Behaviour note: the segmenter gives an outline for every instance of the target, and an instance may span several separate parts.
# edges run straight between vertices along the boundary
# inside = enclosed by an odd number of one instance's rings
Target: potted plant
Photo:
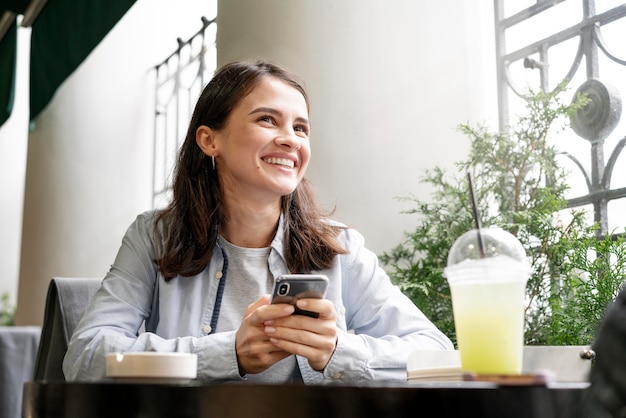
[[[623,237],[598,237],[596,225],[589,225],[582,210],[566,210],[566,173],[557,162],[558,151],[549,143],[550,136],[568,127],[570,117],[587,103],[586,97],[578,96],[568,105],[561,98],[564,89],[560,86],[553,92],[528,92],[526,113],[518,117],[506,132],[490,132],[486,127],[463,124],[458,128],[472,141],[468,159],[456,163],[457,172],[449,173],[438,167],[427,170],[422,181],[433,188],[432,199],[426,202],[411,196],[400,198],[413,206],[404,213],[415,215],[417,225],[398,246],[380,256],[392,279],[434,323],[456,343],[449,288],[443,273],[450,247],[460,235],[474,227],[466,173],[471,172],[483,226],[498,226],[514,234],[524,245],[532,267],[532,275],[527,285],[525,344],[530,345],[589,345],[606,307],[616,296],[623,283],[626,264],[626,245]]]

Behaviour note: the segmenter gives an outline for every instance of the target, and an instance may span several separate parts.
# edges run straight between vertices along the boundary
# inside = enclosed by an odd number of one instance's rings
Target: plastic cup
[[[462,371],[480,374],[513,375],[522,373],[524,330],[525,290],[530,271],[523,246],[513,235],[499,228],[485,228],[480,230],[484,252],[484,258],[481,254],[477,230],[470,230],[455,241],[449,253],[448,264],[444,271],[450,287],[458,348],[460,353]]]

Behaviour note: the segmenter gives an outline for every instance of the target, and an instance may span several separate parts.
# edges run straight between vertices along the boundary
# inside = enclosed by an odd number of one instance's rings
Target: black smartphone
[[[272,295],[271,303],[285,303],[294,305],[295,309],[294,314],[303,315],[317,318],[319,313],[299,309],[296,305],[297,299],[310,298],[325,298],[328,286],[328,279],[325,275],[315,274],[290,274],[278,276],[275,280]]]

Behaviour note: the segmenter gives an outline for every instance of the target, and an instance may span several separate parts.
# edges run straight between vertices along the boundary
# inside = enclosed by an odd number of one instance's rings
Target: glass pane
[[[184,140],[194,106],[205,84],[215,70],[217,57],[215,45],[216,24],[214,23],[204,28],[204,36],[199,33],[175,50],[173,54],[158,67],[157,74],[156,101],[155,106],[154,173],[153,207],[158,208],[167,205],[171,196],[171,182],[177,154],[180,146]]]
[[[584,2],[577,0],[564,0],[534,16],[528,16],[525,20],[506,31],[504,40],[508,54],[533,46],[527,56],[505,64],[508,86],[499,86],[508,90],[508,109],[500,109],[507,112],[508,119],[514,123],[516,115],[525,110],[524,102],[517,94],[524,94],[530,89],[537,91],[543,86],[552,91],[562,80],[569,79],[566,90],[560,100],[567,102],[571,101],[580,86],[590,78],[597,78],[605,85],[612,96],[605,104],[608,111],[601,116],[613,118],[613,123],[605,123],[598,126],[615,126],[613,130],[606,128],[604,138],[593,147],[591,142],[570,129],[550,137],[551,142],[560,152],[559,161],[568,173],[568,182],[570,188],[565,196],[569,199],[590,196],[590,184],[594,178],[592,161],[599,161],[595,178],[599,179],[595,189],[602,188],[602,176],[610,174],[604,165],[615,159],[615,164],[610,180],[610,189],[626,188],[626,154],[620,149],[626,140],[626,118],[620,114],[622,95],[626,93],[626,54],[622,40],[626,38],[626,20],[619,15],[626,15],[626,5],[622,0],[596,1],[596,14],[606,13],[616,20],[597,24],[572,33],[572,37],[553,38],[544,45],[537,45],[539,41],[547,39],[572,27],[583,24],[583,12]],[[609,225],[612,229],[626,226],[626,198],[619,198],[606,204]],[[530,2],[509,0],[505,2],[505,13],[507,17],[533,6],[541,4],[543,0]],[[585,33],[592,34],[592,44],[581,44],[581,36]],[[593,205],[587,205],[589,221],[593,221]],[[531,65],[524,65],[524,58],[531,60]],[[587,48],[582,56],[579,51],[583,46]]]
[[[566,1],[552,7],[537,15],[532,17],[512,27],[506,31],[507,43],[507,52],[511,52],[544,39],[575,25],[582,19],[582,9],[579,2],[575,1]]]
[[[626,213],[626,198],[623,198],[611,201],[608,203],[609,221],[608,231],[611,233],[619,233],[621,234],[626,232],[626,221],[625,217]]]

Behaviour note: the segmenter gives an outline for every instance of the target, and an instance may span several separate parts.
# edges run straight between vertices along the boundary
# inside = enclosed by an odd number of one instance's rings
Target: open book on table
[[[407,377],[409,382],[438,381],[459,381],[463,380],[463,374],[461,370],[461,364],[459,350],[446,351],[438,350],[419,350],[412,353],[409,357],[407,364]]]

